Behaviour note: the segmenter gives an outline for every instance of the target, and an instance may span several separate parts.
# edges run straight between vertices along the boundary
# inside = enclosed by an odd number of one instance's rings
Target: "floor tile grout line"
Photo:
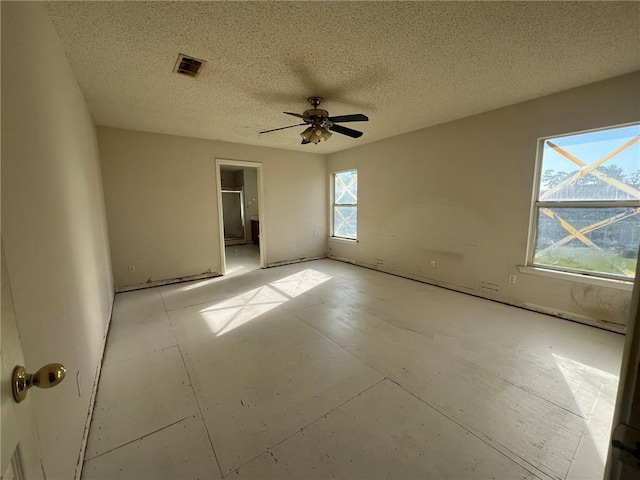
[[[374,370],[398,385],[398,386],[412,395],[422,402],[435,410],[439,413],[443,415],[448,419],[455,423],[494,449],[511,460],[517,463],[514,459],[509,457],[509,455],[501,451],[494,445],[491,443],[494,443],[502,448],[507,452],[522,461],[534,468],[536,470],[533,472],[528,472],[537,477],[541,475],[545,478],[549,476],[535,467],[518,455],[511,451],[511,450],[500,443],[488,437],[487,436],[487,440],[483,439],[483,434],[478,430],[476,434],[471,430],[471,427],[466,428],[463,424],[459,423],[455,420],[431,405],[416,395],[412,393],[396,381],[388,377],[377,370],[377,369],[357,355],[353,353],[346,347],[339,344],[323,333],[314,326],[308,322],[302,319],[292,311],[288,309],[283,306],[284,310],[290,313],[297,319],[301,321],[307,325],[312,327],[315,331],[328,340],[332,343],[337,345],[351,355],[364,363]],[[540,396],[524,387],[511,382],[499,376],[495,375],[495,377],[504,381],[516,387],[521,389],[526,392],[561,409],[578,417],[583,419],[585,418],[551,401]],[[292,436],[306,428],[314,422],[306,426],[301,428],[299,431],[294,433],[282,441],[277,443],[274,447],[285,441]],[[580,442],[583,440],[587,427],[586,423],[585,426],[582,430],[582,434],[578,443],[578,447],[575,449],[579,448]],[[193,306],[200,305],[208,302],[201,302],[203,303],[192,304],[181,307],[171,310],[172,311]],[[169,310],[167,309],[166,304],[163,297],[160,291],[161,298],[167,314],[169,314]],[[225,475],[219,464],[220,472],[225,478],[228,474]],[[521,465],[526,471],[530,470],[522,465]],[[573,462],[573,459],[575,459],[575,452],[572,460],[570,466]],[[186,368],[186,363],[183,355],[183,360]],[[602,392],[602,385],[599,395],[599,397]],[[552,478],[561,478],[556,475]],[[596,402],[594,402],[594,405],[591,410],[592,412]],[[379,383],[384,380],[384,377],[381,381],[377,383]],[[247,464],[245,463],[240,467],[239,468]],[[201,414],[202,416],[202,411],[200,408]],[[213,442],[211,442],[212,446],[213,448]],[[325,303],[324,301],[319,303]],[[376,385],[373,385],[371,388]],[[193,390],[193,383],[192,388]],[[196,400],[197,402],[197,395]],[[175,331],[174,334],[175,337]],[[215,454],[215,448],[214,451]]]
[[[487,374],[492,375],[496,378],[503,381],[532,395],[572,415],[584,420],[588,420],[588,417],[585,417],[561,405],[559,405],[553,401],[546,398],[537,393],[526,388],[500,376],[492,374],[483,369]]]
[[[159,293],[165,312],[168,317],[168,311],[167,306],[165,301],[164,296],[162,292],[162,289],[159,289]]]
[[[549,474],[537,467],[527,460],[514,452],[513,452],[507,447],[500,442],[496,441],[497,444],[504,449],[512,454],[520,460],[527,465],[524,465],[511,458],[503,452],[502,452],[494,446],[485,441],[486,444],[504,456],[523,468],[526,471],[530,473],[537,478],[541,479],[562,480],[562,477],[554,474],[554,475]],[[482,441],[484,441],[481,437],[477,437]],[[536,470],[531,472],[531,469]],[[529,467],[525,466],[528,465]]]
[[[107,367],[111,367],[113,365],[117,365],[124,362],[140,359],[142,357],[162,352],[178,346],[177,342],[176,344],[163,347],[159,349],[141,353],[131,357],[112,362],[106,363],[103,368]]]
[[[194,307],[201,306],[213,302],[219,303],[229,299],[229,295],[223,295],[225,296],[213,298],[202,302],[190,303],[173,308],[166,308],[166,313],[169,314],[178,310]],[[251,290],[246,291],[241,294],[244,294]]]
[[[159,428],[153,431],[117,446],[90,458],[85,458],[83,463],[86,463],[128,445],[152,435],[172,426],[177,424],[191,417],[195,417],[195,413],[187,416],[181,419]]]
[[[407,389],[395,380],[382,373],[376,368],[345,347],[339,344],[315,327],[298,316],[294,313],[290,312],[294,317],[309,326],[319,334],[331,342],[344,350],[354,357],[361,361],[377,372],[385,377],[416,398],[420,401],[473,435],[491,448],[498,452],[513,462],[517,464],[519,463],[512,459],[472,431],[445,413],[440,411],[439,409],[431,405]],[[498,442],[497,443],[537,471],[550,478],[554,478],[536,467],[529,462]],[[533,475],[538,476],[538,474],[529,470],[529,468],[519,464],[524,469]]]
[[[341,408],[351,401],[364,394],[375,387],[379,384],[388,379],[387,377],[384,377],[379,380],[365,389],[346,400],[342,403],[320,416],[305,426],[301,428],[296,432],[290,435],[286,438],[278,442],[268,449],[269,450],[279,445],[293,436],[298,433],[312,425],[333,412]]]
[[[386,377],[386,374],[380,371],[375,367],[368,362],[352,352],[344,346],[338,343],[333,339],[317,328],[312,324],[306,321],[294,313],[290,311],[288,312],[299,321],[306,325],[331,343],[335,345],[346,352],[351,356],[355,358],[366,365],[373,370],[384,377]]]
[[[527,460],[514,452],[500,442],[496,441],[496,443],[519,459],[526,464],[532,469],[536,471],[531,471],[528,467],[517,462],[512,458],[508,457],[507,455],[485,441],[489,446],[497,451],[517,464],[530,473],[538,478],[542,478],[556,480],[562,480],[562,477],[554,474],[554,475],[549,474],[537,467]]]
[[[501,376],[489,372],[482,368],[483,371],[499,380],[503,381],[532,395],[547,403],[548,403],[573,415],[584,420],[588,420],[588,417],[585,417],[544,397],[539,394],[513,382]],[[324,333],[318,329],[312,324],[299,317],[296,313],[283,307],[286,310],[299,320],[311,327],[317,332],[339,347],[343,349],[369,366],[383,375],[385,375],[372,365],[350,351],[350,350],[336,342]],[[391,326],[404,330],[407,330],[397,326],[382,319],[380,320]],[[421,333],[413,330],[409,330],[421,335]]]
[[[475,429],[465,425],[455,418],[451,417],[437,407],[429,403],[408,389],[392,378],[388,377],[390,381],[425,405],[434,410],[472,435],[484,443],[488,446],[513,462],[519,465],[530,473],[534,475],[538,476],[538,472],[549,478],[553,478],[560,480],[558,477],[555,477],[546,473],[499,442],[494,440],[493,441],[537,471],[531,471],[525,466],[520,464],[490,443],[476,432]]]
[[[227,299],[227,297],[223,296],[219,298],[213,298],[202,302],[190,303],[176,307],[172,308],[168,308],[161,291],[160,294],[163,301],[164,306],[167,313],[186,308],[194,307],[202,305],[207,303],[214,302],[223,301]],[[259,269],[253,270],[245,273],[254,273],[252,272],[267,270],[260,268]],[[259,287],[265,286],[268,284],[263,284],[256,286]],[[225,276],[223,274],[219,277],[214,278],[220,278]],[[157,287],[150,287],[153,288],[158,288],[163,286],[159,286]],[[271,268],[279,268],[277,267],[268,267]],[[235,278],[235,276],[231,276],[233,277],[228,278]]]
[[[165,308],[165,313],[174,338],[183,363],[184,368],[188,378],[189,382],[200,417],[201,420],[207,434],[221,478],[223,477],[223,474],[220,462],[208,427],[204,419],[204,415],[194,387],[190,372],[183,354],[171,317],[168,310],[166,310],[166,304],[161,291],[159,292]]]
[[[253,461],[294,436],[311,426],[358,397],[362,395],[389,378],[384,377],[379,380],[365,389],[349,398],[340,404],[326,412],[281,440],[268,447],[263,451],[253,457],[232,470],[226,474],[223,474],[223,477],[227,477]]]
[[[457,425],[490,447],[516,464],[518,463],[509,457],[489,443],[460,423],[435,407],[408,390],[395,380],[381,372],[368,362],[338,343],[334,340],[326,335],[315,327],[299,317],[294,313],[292,313],[293,316],[310,327],[322,336],[365,364],[386,378],[420,401]],[[529,462],[498,442],[497,443],[536,470],[540,470]],[[537,472],[533,472],[524,466],[519,465],[531,474],[537,476]],[[545,472],[539,471],[545,475]]]
[[[219,459],[208,427],[204,419],[202,408],[198,399],[198,396],[193,385],[193,381],[191,380],[191,376],[179,344],[177,346],[181,356],[185,370],[187,374],[193,395],[204,427],[206,432],[217,464],[221,476],[222,478],[223,474]]]
[[[593,417],[593,413],[600,398],[604,389],[605,383],[601,382],[600,390],[593,404],[581,435],[573,455],[571,459],[567,473],[564,478],[565,479],[567,478],[570,472],[579,450],[586,433],[588,429],[589,423]]]
[[[306,321],[291,311],[289,311],[294,317],[309,326],[322,336],[347,352],[351,355],[364,363],[377,372],[386,377],[386,375],[368,362],[335,341],[317,328],[312,324]],[[507,380],[494,374],[494,377],[522,390],[523,391],[562,410],[588,422],[588,418],[583,417],[555,403],[536,394],[521,386]],[[424,403],[434,409],[466,430],[469,431],[468,429],[447,415],[418,397],[390,377],[389,379],[408,392],[420,399]],[[514,455],[522,459],[522,461],[530,465],[533,469],[539,470],[539,469],[526,460],[521,457],[507,447],[502,446]],[[540,470],[540,472],[552,478],[552,477]],[[499,450],[492,446],[495,450],[499,451]],[[535,475],[535,472],[529,472]],[[503,446],[499,442],[495,442]],[[580,440],[583,439],[581,435]],[[488,446],[491,445],[486,442]],[[562,478],[557,480],[563,480]]]
[[[484,367],[478,364],[476,367],[488,375],[505,382],[530,394],[545,402],[555,406],[574,416],[578,417],[584,420],[588,420],[588,418],[565,407],[554,402],[554,401],[544,397],[540,394],[522,385],[516,383],[498,374],[493,373]],[[386,324],[397,329],[410,331],[422,336],[425,335],[421,332],[408,328],[400,327],[382,318],[380,320]],[[430,346],[430,348],[443,353],[448,353],[438,346]],[[467,359],[462,358],[463,362]],[[575,407],[579,410],[578,406]]]

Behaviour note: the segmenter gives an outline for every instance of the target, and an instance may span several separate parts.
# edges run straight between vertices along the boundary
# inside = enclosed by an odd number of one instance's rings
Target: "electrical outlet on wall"
[[[508,280],[509,284],[516,284],[516,276],[515,274],[511,274],[508,276]]]
[[[436,268],[436,262],[435,260],[431,260],[430,264],[431,268]]]

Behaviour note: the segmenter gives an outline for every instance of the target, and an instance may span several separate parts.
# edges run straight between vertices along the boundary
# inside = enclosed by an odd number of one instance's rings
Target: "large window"
[[[634,277],[640,236],[640,126],[636,124],[544,139],[540,139],[536,193],[533,210],[529,265],[565,271],[583,273],[604,277],[629,279]]]
[[[357,189],[358,179],[357,170],[350,170],[348,171],[333,173],[333,237],[357,240]]]

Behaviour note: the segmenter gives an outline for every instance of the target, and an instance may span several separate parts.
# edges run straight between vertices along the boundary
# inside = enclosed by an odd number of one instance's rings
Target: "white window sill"
[[[358,243],[358,240],[356,239],[351,239],[339,237],[330,236],[329,239],[341,242],[350,243],[354,244]]]
[[[633,280],[622,280],[603,278],[585,274],[565,272],[538,267],[528,266],[518,266],[519,273],[538,275],[558,279],[612,288],[628,291],[632,291],[634,283]]]

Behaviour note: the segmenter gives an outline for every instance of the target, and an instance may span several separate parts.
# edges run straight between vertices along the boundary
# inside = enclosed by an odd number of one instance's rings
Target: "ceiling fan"
[[[301,114],[289,112],[282,112],[288,115],[294,116],[302,119],[304,123],[258,132],[262,134],[305,125],[310,125],[301,134],[302,140],[302,144],[307,144],[312,143],[317,144],[322,140],[327,140],[334,132],[354,138],[358,138],[362,136],[362,132],[339,125],[337,123],[368,121],[368,116],[361,114],[354,114],[329,117],[328,111],[318,108],[322,101],[322,97],[311,97],[307,99],[313,108],[305,111]]]

